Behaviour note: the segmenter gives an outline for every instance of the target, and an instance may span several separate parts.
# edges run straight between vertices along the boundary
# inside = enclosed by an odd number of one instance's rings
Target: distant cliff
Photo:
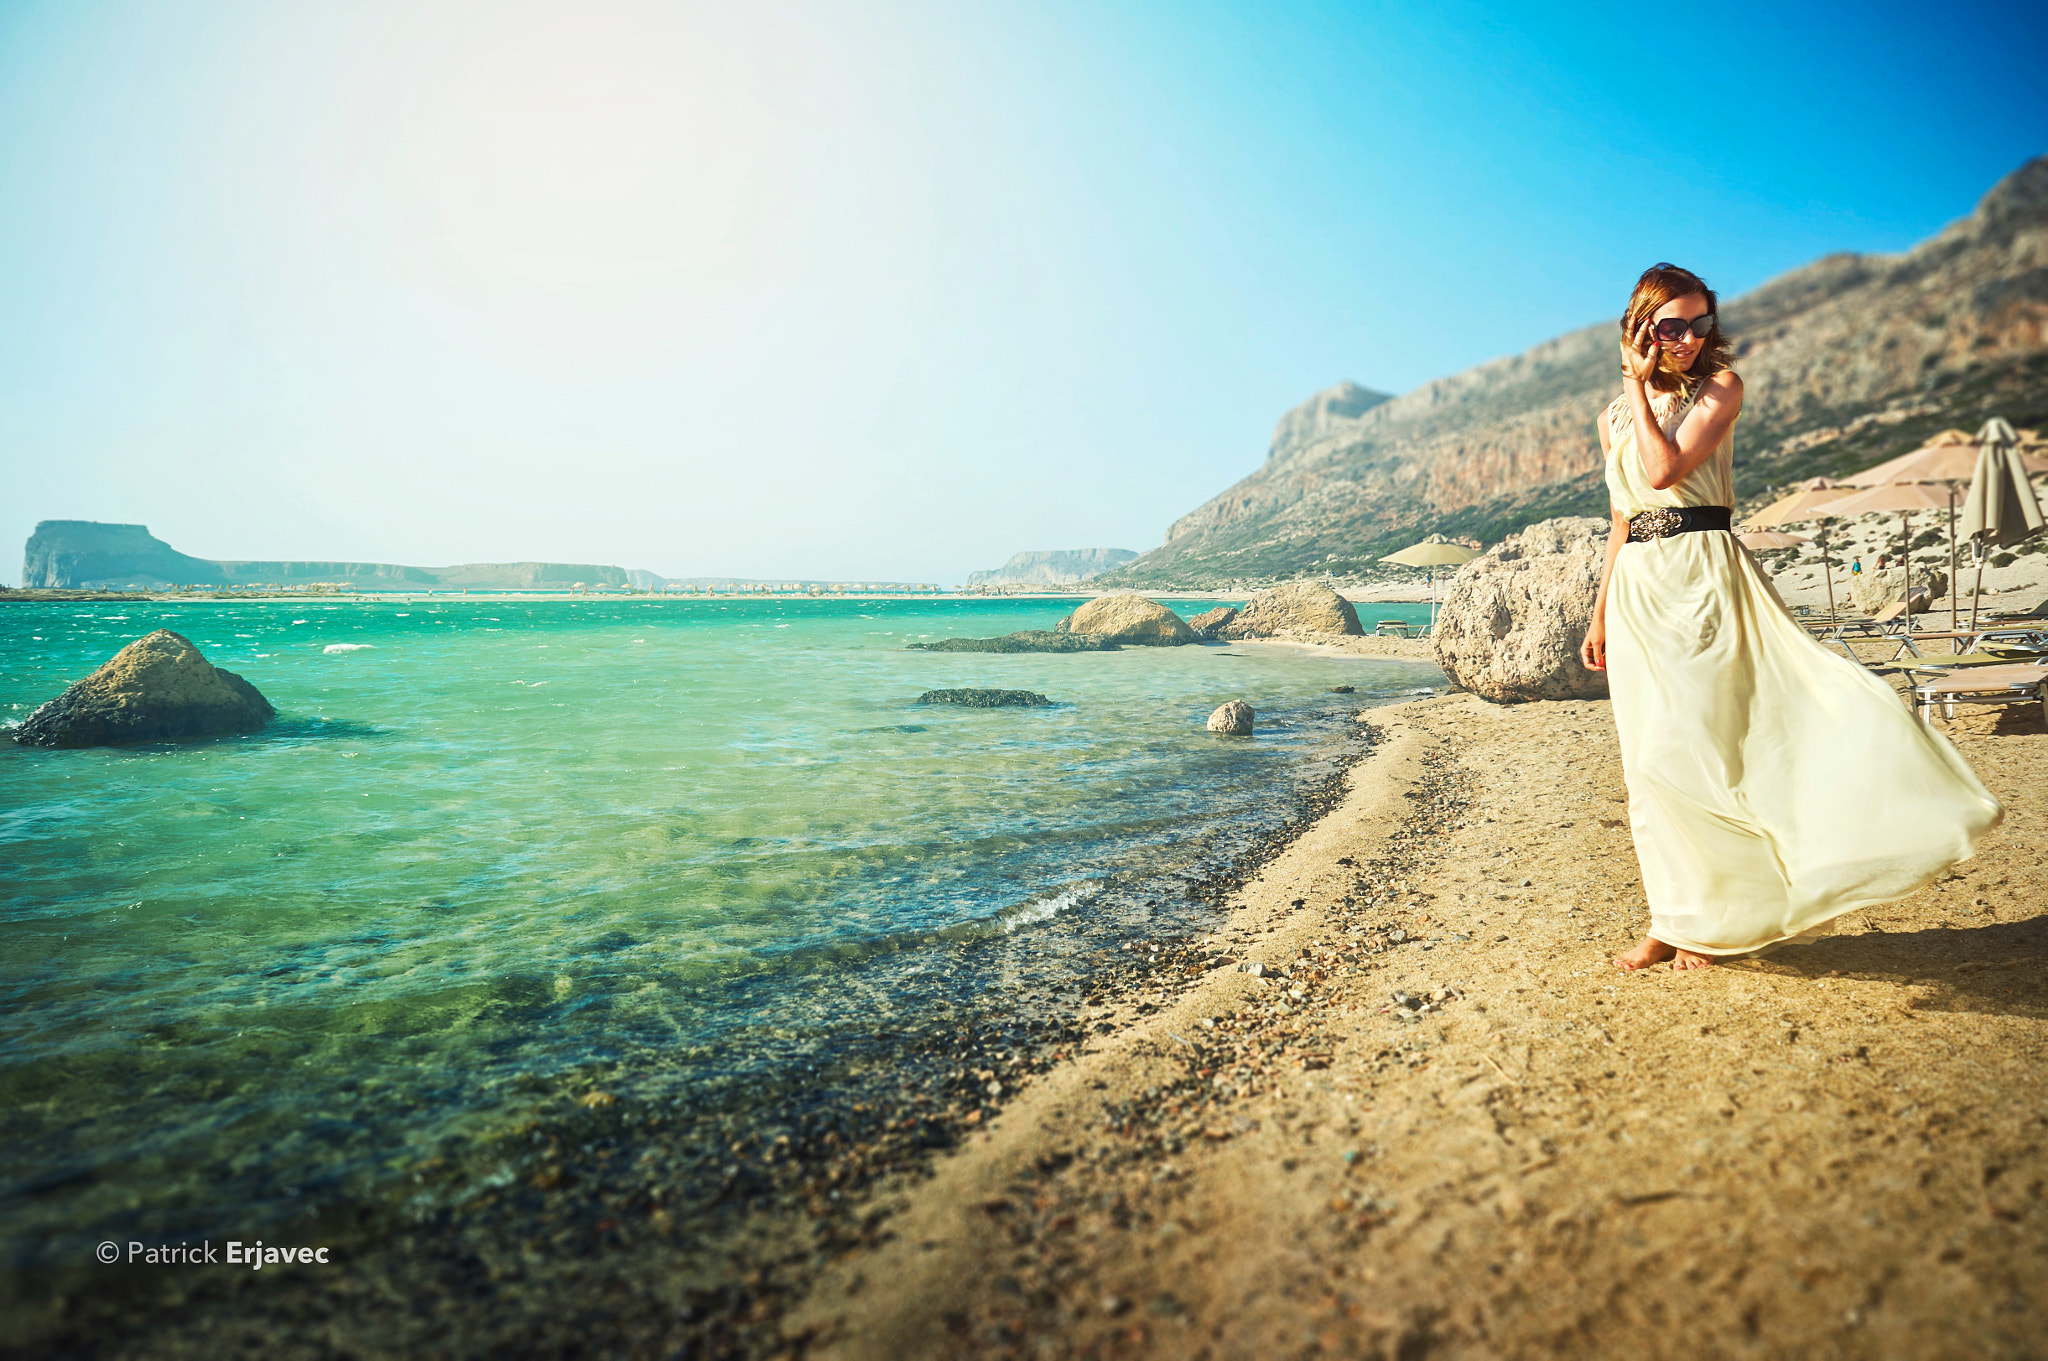
[[[208,560],[185,555],[148,533],[146,526],[55,520],[40,522],[25,548],[23,586],[71,589],[165,588],[182,585],[221,586],[299,585],[317,582],[351,585],[360,590],[491,589],[562,589],[574,584],[624,586],[630,574],[614,566],[531,562],[459,565],[434,569],[379,562]]]
[[[970,573],[966,583],[969,587],[1005,584],[1067,585],[1086,580],[1138,558],[1137,552],[1123,549],[1096,548],[1071,550],[1031,551],[1017,553],[998,569]]]
[[[184,555],[149,534],[145,526],[62,520],[41,521],[25,547],[23,586],[78,589],[131,582],[146,585],[191,584],[225,585],[230,579],[221,564]]]
[[[1354,571],[1432,531],[1496,541],[1526,523],[1556,515],[1606,513],[1594,419],[1619,389],[1618,329],[1608,320],[1388,399],[1347,382],[1281,417],[1264,465],[1172,525],[1162,545],[1093,584],[1097,586],[1212,586],[1319,570]],[[1972,213],[1906,254],[1894,256],[1831,255],[1721,303],[1722,319],[1745,383],[1745,407],[1735,432],[1738,495],[1796,478],[1844,473],[1911,449],[1943,427],[1972,429],[1995,413],[2026,427],[2048,422],[2048,156],[2030,161],[1994,187]],[[1616,279],[1616,315],[1632,279]]]

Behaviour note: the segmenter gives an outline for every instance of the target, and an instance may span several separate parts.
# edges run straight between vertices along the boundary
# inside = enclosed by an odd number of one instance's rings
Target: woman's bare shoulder
[[[1724,369],[1710,376],[1706,381],[1707,393],[1723,397],[1741,397],[1743,390],[1743,384],[1739,375],[1732,369]]]

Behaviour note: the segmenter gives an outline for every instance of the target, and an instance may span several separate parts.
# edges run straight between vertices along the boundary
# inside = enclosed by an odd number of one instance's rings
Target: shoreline
[[[967,1141],[1041,1072],[1056,1068],[1120,1006],[1134,1011],[1212,967],[1183,920],[1142,928],[1107,927],[1073,1004],[1037,1003],[1022,1021],[995,1002],[976,1011],[924,1015],[903,1034],[856,1038],[822,1071],[788,1074],[789,1095],[763,1107],[715,1102],[687,1111],[639,1099],[625,1069],[521,1080],[504,1105],[520,1114],[493,1136],[408,1166],[387,1190],[331,1206],[319,1221],[288,1224],[272,1241],[326,1236],[349,1267],[347,1282],[211,1275],[185,1282],[119,1269],[15,1271],[3,1311],[39,1355],[117,1344],[137,1355],[218,1355],[234,1337],[322,1318],[328,1333],[370,1353],[448,1347],[449,1330],[542,1350],[574,1350],[577,1342],[554,1324],[586,1307],[589,1280],[602,1277],[619,1316],[602,1329],[616,1346],[688,1344],[749,1355],[773,1350],[777,1318],[832,1257],[871,1245],[888,1227],[876,1210],[927,1175],[935,1152]],[[1323,820],[1345,770],[1362,758],[1358,712],[1336,719],[1339,747],[1335,774],[1317,779],[1284,824],[1223,833],[1239,843],[1199,880],[1147,886],[1187,900],[1178,916],[1207,915],[1261,865]],[[438,1320],[431,1326],[349,1318],[350,1299],[409,1298]],[[475,1296],[477,1279],[505,1280],[517,1303]]]
[[[2048,1074],[2048,1001],[2038,967],[2048,956],[2048,794],[2039,778],[2048,744],[2037,709],[1959,717],[1953,736],[2010,811],[1976,856],[1918,894],[1846,917],[1832,938],[1695,973],[1621,974],[1606,962],[1645,926],[1607,704],[1599,700],[1498,707],[1456,694],[1375,711],[1393,736],[1353,771],[1348,798],[1245,889],[1220,942],[1273,977],[1223,970],[1154,1014],[1129,1016],[1070,1066],[1048,1075],[895,1208],[892,1240],[840,1261],[786,1323],[788,1342],[817,1358],[1358,1355],[2030,1355],[2048,1288]]]
[[[545,1094],[509,1195],[574,1195],[523,1241],[478,1207],[357,1224],[356,1237],[390,1240],[342,1281],[235,1280],[167,1310],[94,1311],[108,1329],[43,1335],[51,1352],[120,1338],[139,1356],[217,1355],[238,1338],[341,1351],[693,1349],[736,1356],[1158,1356],[1453,1354],[1689,1356],[1706,1352],[2026,1355],[2048,1265],[2048,1159],[2042,1148],[2048,1009],[2037,966],[2048,957],[2048,793],[2037,781],[2048,747],[2037,709],[1967,712],[1951,731],[2010,813],[1976,858],[1911,898],[1853,915],[1833,938],[1695,974],[1620,975],[1604,963],[1644,926],[1605,700],[1495,706],[1455,693],[1359,711],[1380,736],[1340,774],[1342,790],[1233,888],[1218,876],[1188,891],[1227,897],[1228,918],[1209,936],[1134,937],[1090,977],[1086,999],[1030,1044],[979,1025],[938,1050],[957,1124],[893,1100],[906,1070],[893,1068],[804,1126],[790,1143],[704,1140],[704,1156],[774,1184],[781,1209],[713,1200],[714,1221],[679,1218],[665,1169],[641,1161],[683,1132],[586,1080]],[[370,1306],[385,1299],[435,1305],[416,1317]]]
[[[307,592],[292,590],[266,590],[167,592],[18,587],[0,588],[0,605],[51,603],[125,604],[284,601],[303,603],[486,603],[575,601],[698,602],[715,600],[838,601],[1069,601],[1093,599],[1106,592],[1076,587],[1028,591],[848,592],[724,592],[477,590]],[[1428,589],[1392,584],[1374,588],[1338,587],[1337,592],[1356,603],[1428,603]],[[1247,599],[1254,591],[1208,591],[1176,590],[1138,592],[1156,600],[1202,601]]]

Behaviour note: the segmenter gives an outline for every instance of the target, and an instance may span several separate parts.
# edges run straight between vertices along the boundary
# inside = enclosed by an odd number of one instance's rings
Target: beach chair
[[[1859,661],[1848,641],[1850,637],[1878,637],[1897,633],[1902,629],[1910,633],[1911,617],[1907,603],[1897,602],[1870,616],[1837,615],[1800,621],[1822,642],[1840,645],[1852,661]]]
[[[1377,621],[1374,632],[1374,636],[1396,636],[1404,638],[1410,637],[1413,626],[1405,620],[1383,620]]]
[[[1931,722],[1934,709],[1940,706],[1945,721],[1953,719],[1956,706],[1962,704],[1993,705],[2032,702],[2042,703],[2044,721],[2048,721],[2048,664],[2035,663],[2023,665],[1990,666],[1971,669],[1964,675],[1952,676],[1913,685],[1913,694],[1916,710],[1922,720]]]
[[[2038,619],[2048,619],[2048,598],[2044,598],[2040,603],[2030,609],[2021,608],[2017,609],[1986,611],[1983,617],[2003,621]]]

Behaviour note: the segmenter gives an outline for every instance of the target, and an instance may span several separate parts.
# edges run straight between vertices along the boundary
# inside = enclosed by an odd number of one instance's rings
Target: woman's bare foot
[[[1673,970],[1701,969],[1714,966],[1716,962],[1715,958],[1683,950],[1677,950],[1672,964]]]
[[[1613,959],[1613,965],[1627,971],[1638,971],[1673,958],[1678,952],[1670,945],[1646,936],[1640,944],[1632,950]]]

